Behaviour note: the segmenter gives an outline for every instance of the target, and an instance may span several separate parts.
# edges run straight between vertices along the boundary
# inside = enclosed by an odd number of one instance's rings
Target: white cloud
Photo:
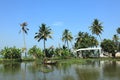
[[[59,21],[58,22],[54,22],[53,25],[54,26],[63,26],[63,22]]]

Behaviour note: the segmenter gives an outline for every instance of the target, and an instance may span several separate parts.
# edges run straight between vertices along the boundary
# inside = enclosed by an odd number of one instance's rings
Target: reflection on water
[[[85,66],[87,67],[82,68],[84,67],[77,67],[75,68],[76,72],[77,76],[78,74],[78,79],[81,80],[98,80],[99,78],[100,73],[99,75],[99,70],[97,70],[97,68],[92,69],[94,68],[90,67],[89,67]]]
[[[120,78],[120,61],[96,61],[88,60],[90,61],[86,61],[86,63],[82,64],[64,64],[66,63],[62,64],[52,65],[47,65],[39,64],[35,62],[21,63],[8,63],[0,64],[0,80],[119,80]]]
[[[111,62],[107,63],[106,64],[103,68],[103,72],[104,76],[105,77],[109,80],[119,80],[120,78],[120,66],[119,62],[120,64],[120,62],[116,61],[111,61],[113,62],[109,61]],[[118,64],[119,64],[119,65],[118,65]]]

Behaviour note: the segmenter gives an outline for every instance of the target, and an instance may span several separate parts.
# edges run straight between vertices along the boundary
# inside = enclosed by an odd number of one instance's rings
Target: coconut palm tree
[[[120,34],[120,27],[117,28],[117,33]]]
[[[34,38],[38,40],[38,42],[41,40],[43,40],[44,44],[44,54],[46,58],[45,48],[46,50],[45,41],[47,41],[47,38],[52,38],[51,34],[52,34],[50,27],[46,27],[46,24],[41,24],[40,28],[39,26],[39,30],[36,34],[35,32],[35,37]]]
[[[86,32],[79,32],[77,37],[75,39],[76,41],[75,46],[77,49],[81,48],[94,47],[98,45],[98,42],[95,37],[90,35]]]
[[[120,27],[118,27],[116,31],[117,31],[118,34],[120,34]],[[119,49],[120,43],[118,39],[118,49]],[[120,51],[120,50],[119,50],[119,51]]]
[[[93,24],[92,22],[92,26],[90,26],[90,31],[91,29],[92,34],[94,34],[98,36],[99,36],[100,40],[101,39],[100,34],[102,34],[103,28],[102,23],[100,23],[98,19],[94,19]]]
[[[69,43],[67,42],[71,42],[73,38],[71,32],[67,29],[65,29],[62,35],[62,41],[65,42],[65,46],[67,43],[67,47],[69,50]]]
[[[119,51],[119,37],[116,33],[114,36],[113,34],[113,41],[115,44],[116,46],[117,44],[117,48]]]
[[[25,38],[25,34],[28,34],[27,30],[28,31],[29,30],[26,26],[28,25],[27,22],[24,22],[20,24],[21,28],[20,33],[22,30],[23,35],[24,47],[22,49],[24,53],[25,51],[25,58],[26,56],[26,51],[27,51]]]
[[[113,34],[113,40],[114,42],[118,42],[119,41],[119,37],[116,33],[114,36]]]

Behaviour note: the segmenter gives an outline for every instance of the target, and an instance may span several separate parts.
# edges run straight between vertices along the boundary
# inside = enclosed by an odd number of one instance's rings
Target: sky
[[[41,26],[42,23],[44,23],[52,29],[52,35],[53,39],[48,39],[46,43],[46,47],[48,48],[51,46],[58,47],[60,43],[60,47],[61,45],[62,47],[63,43],[61,40],[63,31],[66,29],[68,29],[72,34],[75,40],[79,31],[91,33],[89,29],[89,28],[92,24],[93,20],[97,18],[102,24],[104,30],[101,35],[102,40],[103,38],[112,39],[113,35],[117,33],[116,30],[119,26],[120,28],[120,0],[0,0],[0,49],[4,48],[6,46],[11,47],[15,46],[19,48],[22,48],[23,46],[23,39],[22,34],[19,34],[20,28],[21,30],[20,24],[27,21],[28,25],[27,27],[31,30],[28,31],[28,35],[24,36],[26,37],[26,43],[28,48],[30,48],[34,45],[36,45],[41,48],[43,48],[43,41],[37,42],[38,41],[34,39],[35,33],[38,32],[39,26]],[[74,40],[72,43],[74,44]]]

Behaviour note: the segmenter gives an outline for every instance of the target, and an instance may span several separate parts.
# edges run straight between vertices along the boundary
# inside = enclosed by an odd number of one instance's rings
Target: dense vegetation
[[[120,42],[119,40],[120,28],[116,29],[116,33],[118,34],[113,35],[113,39],[112,40],[108,39],[106,39],[102,40],[101,36],[100,36],[102,33],[104,29],[103,28],[102,24],[98,19],[94,19],[93,23],[92,24],[89,28],[90,30],[93,35],[90,34],[90,33],[80,31],[79,33],[78,31],[78,35],[74,38],[73,37],[71,32],[67,29],[64,30],[62,36],[61,41],[65,42],[63,43],[65,44],[61,47],[58,47],[54,48],[54,46],[49,47],[51,48],[46,48],[46,42],[48,38],[52,38],[52,30],[49,25],[47,28],[46,24],[41,24],[41,26],[39,26],[39,28],[38,32],[36,32],[34,37],[38,42],[42,40],[43,40],[44,49],[43,50],[36,46],[34,46],[28,50],[28,55],[33,57],[35,59],[43,58],[45,57],[52,58],[50,57],[59,58],[66,58],[75,57],[75,55],[73,53],[72,49],[70,49],[69,45],[69,41],[72,45],[72,40],[75,39],[75,43],[72,46],[73,49],[86,48],[90,47],[94,47],[101,46],[102,50],[107,53],[112,54],[113,57],[115,57],[115,53],[119,51],[120,51]],[[0,51],[0,54],[3,58],[8,59],[21,59],[21,53],[23,53],[24,52],[26,57],[26,51],[27,51],[25,39],[25,34],[29,33],[26,31],[30,30],[25,26],[29,25],[25,22],[24,21],[21,25],[20,23],[21,29],[21,30],[23,33],[24,47],[21,49],[19,49],[15,47],[6,47]],[[85,52],[86,57],[90,57],[90,54],[94,52],[93,51],[89,52],[90,51],[86,52]],[[96,36],[97,36],[99,36],[100,40],[101,41],[97,40]],[[95,37],[94,34],[96,35]]]
[[[4,47],[6,48],[2,49],[0,53],[4,59],[21,59],[21,55],[22,51],[19,49],[15,47],[9,47],[11,48],[8,47]]]

